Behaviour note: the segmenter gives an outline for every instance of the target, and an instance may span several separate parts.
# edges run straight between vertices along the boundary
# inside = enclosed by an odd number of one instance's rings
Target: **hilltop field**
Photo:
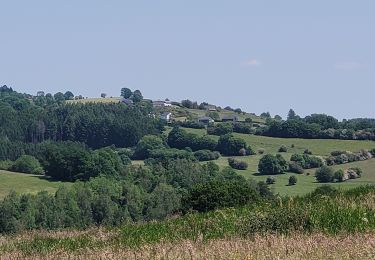
[[[175,121],[184,121],[190,117],[196,119],[205,116],[207,112],[206,110],[194,109],[190,109],[182,107],[177,106],[168,107],[162,108],[157,109],[157,112],[173,112]],[[119,103],[122,99],[119,97],[108,97],[104,98],[91,98],[72,100],[67,100],[66,103],[76,104],[83,103],[81,104],[96,103]],[[244,113],[236,113],[240,121],[244,121],[246,117],[247,118],[251,118],[254,123],[263,123],[266,121],[260,117],[250,113],[242,112]],[[236,114],[234,112],[225,109],[221,109],[218,113],[221,118],[224,116]]]

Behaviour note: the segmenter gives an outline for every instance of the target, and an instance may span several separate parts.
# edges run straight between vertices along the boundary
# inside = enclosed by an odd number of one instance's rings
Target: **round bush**
[[[291,186],[296,184],[297,182],[297,178],[294,176],[290,176],[288,180],[288,184]]]
[[[261,158],[258,165],[258,169],[259,173],[264,174],[279,174],[285,172],[288,168],[288,164],[284,158],[280,155],[276,155],[276,156],[269,154],[267,154]]]
[[[287,147],[284,145],[282,145],[279,149],[278,151],[281,152],[287,152]]]
[[[267,177],[266,182],[268,185],[274,184],[275,182],[275,178],[271,177]]]
[[[295,162],[294,163],[293,161],[289,163],[289,171],[295,173],[299,174],[303,174],[304,173],[304,169],[303,168],[299,163]]]
[[[234,158],[228,158],[228,162],[230,166],[234,169],[241,170],[246,170],[248,168],[248,164],[246,162],[242,161],[235,160]]]
[[[316,178],[318,182],[325,183],[332,182],[334,179],[334,172],[331,167],[323,166],[316,170],[315,175]]]
[[[13,170],[19,172],[25,173],[29,173],[33,174],[35,170],[35,172],[43,172],[42,174],[44,173],[43,168],[42,168],[40,163],[39,162],[35,157],[27,155],[23,155],[17,159],[14,163],[12,169]],[[39,169],[37,168],[41,168],[41,170]]]
[[[344,180],[344,171],[340,169],[341,170],[336,171],[334,174],[334,179],[338,182],[343,182]]]

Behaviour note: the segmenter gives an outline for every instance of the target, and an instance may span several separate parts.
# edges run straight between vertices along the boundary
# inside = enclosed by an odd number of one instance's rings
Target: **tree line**
[[[161,220],[173,215],[182,214],[193,211],[203,212],[225,207],[241,206],[256,203],[262,200],[272,198],[272,194],[264,183],[258,183],[248,180],[229,169],[220,170],[218,166],[210,162],[203,165],[184,159],[170,160],[168,164],[152,163],[145,166],[128,166],[119,171],[117,176],[104,176],[92,179],[86,182],[77,182],[70,187],[61,186],[55,194],[40,191],[37,195],[27,194],[19,195],[13,192],[0,202],[0,233],[8,233],[36,229],[79,228],[83,228],[95,225],[119,225],[124,223],[138,221]]]
[[[18,93],[9,88],[4,87],[0,89],[0,135],[3,140],[8,140],[12,142],[37,143],[48,140],[59,141],[67,141],[82,142],[93,148],[98,148],[113,145],[120,147],[126,147],[135,145],[144,134],[156,134],[161,133],[163,127],[159,121],[151,117],[152,108],[151,104],[145,102],[132,106],[128,106],[122,103],[114,104],[68,104],[60,101],[51,96],[48,97],[44,96],[30,97],[29,95]],[[42,98],[52,101],[42,104],[37,101]]]

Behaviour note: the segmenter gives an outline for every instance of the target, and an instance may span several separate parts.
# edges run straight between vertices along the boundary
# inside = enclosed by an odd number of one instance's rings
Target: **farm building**
[[[237,122],[239,119],[237,115],[225,115],[227,116],[223,116],[222,119],[223,122]]]
[[[153,103],[153,107],[170,107],[172,106],[171,101],[167,100],[163,101],[159,100],[151,102]]]
[[[127,105],[133,105],[133,100],[129,99],[122,98],[121,102],[126,104]]]
[[[169,122],[172,120],[172,113],[168,112],[164,112],[166,113],[163,113],[160,115],[160,119],[164,121]]]
[[[208,125],[208,124],[213,123],[214,123],[214,120],[210,117],[200,117],[199,119],[198,117],[198,122],[201,123]]]

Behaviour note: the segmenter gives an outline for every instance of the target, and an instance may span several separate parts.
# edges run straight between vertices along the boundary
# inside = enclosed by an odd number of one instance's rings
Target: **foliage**
[[[10,92],[0,92],[0,135],[6,140],[12,142],[39,143],[47,140],[60,141],[73,141],[82,142],[93,148],[99,148],[112,145],[119,147],[127,147],[135,145],[141,137],[147,134],[160,134],[163,129],[159,121],[148,116],[152,108],[146,107],[141,105],[130,106],[120,103],[114,103],[102,104],[96,103],[78,104],[66,103],[64,94],[58,92],[54,97],[51,95],[32,97],[32,102],[27,95],[21,94],[14,91]],[[67,91],[68,99],[71,95]]]
[[[121,96],[125,98],[126,99],[130,98],[132,96],[133,92],[128,88],[122,88],[121,91]]]
[[[289,171],[295,173],[299,174],[303,174],[304,173],[304,169],[303,168],[299,163],[291,161],[289,164]]]
[[[172,125],[177,126],[188,128],[199,129],[205,129],[206,127],[207,126],[203,123],[194,121],[176,121],[172,123],[174,124]]]
[[[220,120],[220,116],[218,112],[214,111],[210,111],[206,113],[206,116],[212,118],[213,120],[218,121]]]
[[[35,157],[28,155],[23,155],[17,159],[13,164],[12,166],[12,170],[18,172],[34,174],[38,174],[40,175],[44,173],[43,169],[40,163]]]
[[[288,168],[288,164],[286,161],[281,155],[277,154],[276,156],[269,154],[267,154],[260,159],[258,166],[258,170],[260,174],[277,174],[284,173]]]
[[[154,135],[146,135],[140,140],[136,146],[134,153],[133,158],[139,160],[143,160],[149,157],[150,150],[161,149],[165,147],[163,140],[159,137]]]
[[[220,135],[218,136],[229,134],[233,132],[233,124],[229,122],[227,122],[223,123],[217,124],[213,126],[209,126],[207,129],[207,133],[211,135]]]
[[[284,145],[283,145],[279,148],[278,152],[287,152],[287,147]]]
[[[339,182],[343,182],[344,180],[344,171],[341,169],[337,170],[334,174],[334,179]]]
[[[134,103],[138,103],[142,101],[143,100],[143,96],[140,90],[135,90],[132,95],[131,98],[132,99]]]
[[[312,156],[305,154],[293,154],[290,160],[298,164],[304,169],[318,168],[324,165],[324,160],[321,158],[316,156]]]
[[[294,177],[293,175],[289,177],[288,181],[288,185],[290,185],[291,186],[296,184],[297,183],[297,179],[295,175]]]
[[[178,127],[174,127],[170,133],[169,133],[167,142],[170,147],[179,149],[183,149],[187,147],[190,147],[193,151],[202,150],[211,150],[211,151],[215,150],[217,143],[215,140],[208,136],[200,136],[195,134],[189,133],[188,134],[185,130]]]
[[[315,175],[316,178],[318,182],[326,183],[331,182],[333,181],[335,176],[333,171],[332,168],[325,166],[323,166],[316,170]]]
[[[217,146],[217,150],[222,154],[228,156],[242,155],[240,153],[240,149],[245,149],[247,155],[251,155],[255,154],[251,147],[247,145],[247,144],[243,139],[235,137],[229,134],[221,136],[220,137]]]
[[[0,170],[11,170],[13,166],[14,162],[10,160],[3,160],[5,161],[0,161]]]
[[[220,153],[216,151],[213,152],[209,150],[199,150],[195,152],[194,153],[194,157],[199,161],[205,161],[216,160],[220,157]]]
[[[242,170],[246,170],[248,168],[248,164],[246,162],[237,160],[233,158],[228,158],[228,162],[231,168],[232,167],[233,169]]]
[[[274,177],[267,177],[266,182],[266,184],[271,185],[271,184],[275,184],[276,181]]]
[[[192,190],[189,199],[189,204],[184,207],[191,208],[200,212],[205,212],[220,208],[242,206],[252,202],[254,203],[259,197],[256,190],[244,179],[240,180],[211,181],[207,183],[201,184],[196,185]]]

